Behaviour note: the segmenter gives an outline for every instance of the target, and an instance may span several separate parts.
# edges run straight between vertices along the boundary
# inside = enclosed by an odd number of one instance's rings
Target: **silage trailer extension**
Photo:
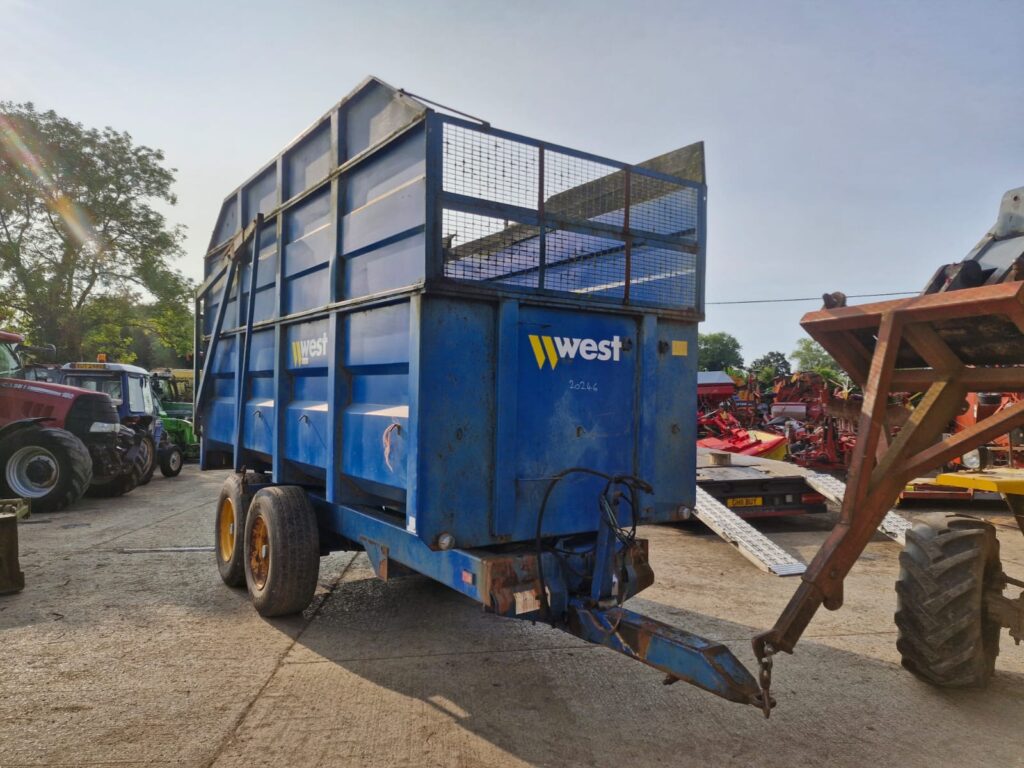
[[[197,315],[197,409],[202,468],[234,467],[218,502],[216,550],[221,575],[229,585],[247,584],[255,606],[264,616],[302,611],[313,596],[321,553],[363,548],[382,579],[408,568],[436,579],[502,615],[545,620],[733,700],[761,706],[758,683],[725,647],[638,615],[620,604],[653,582],[645,541],[636,537],[636,523],[679,520],[695,501],[696,329],[702,311],[705,192],[701,144],[635,167],[494,129],[478,121],[452,116],[371,77],[225,200],[210,247]]]
[[[369,78],[224,201],[210,245],[196,310],[196,418],[203,468],[231,467],[216,510],[216,560],[224,582],[246,587],[257,610],[266,617],[302,611],[316,588],[319,556],[335,550],[365,550],[377,575],[385,580],[409,569],[440,581],[499,615],[544,621],[633,658],[728,699],[770,711],[771,654],[791,647],[820,603],[839,607],[841,582],[891,503],[888,484],[860,510],[878,441],[876,396],[867,394],[858,447],[865,469],[846,490],[842,520],[774,631],[755,640],[760,667],[756,680],[724,645],[639,615],[622,604],[653,582],[646,542],[636,536],[636,524],[684,520],[695,505],[696,330],[703,311],[706,194],[702,145],[693,145],[633,166],[512,134]],[[923,353],[942,381],[963,373],[930,340]],[[937,415],[904,430],[917,451],[941,431]],[[858,337],[858,357],[839,360],[865,367],[872,354],[872,341]],[[881,344],[873,352],[890,365],[893,348]],[[972,434],[958,437],[957,449],[968,449]]]

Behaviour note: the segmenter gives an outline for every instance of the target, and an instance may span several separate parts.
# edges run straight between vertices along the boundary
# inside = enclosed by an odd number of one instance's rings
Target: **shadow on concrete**
[[[507,753],[533,765],[807,765],[828,763],[832,765],[944,765],[963,760],[948,749],[948,723],[975,741],[986,737],[992,759],[1018,760],[1019,721],[1014,713],[1024,698],[1024,674],[1000,672],[989,691],[941,691],[922,684],[894,663],[893,633],[868,633],[862,638],[803,642],[795,655],[777,661],[775,692],[780,705],[768,723],[756,709],[728,702],[682,683],[665,687],[658,672],[605,649],[592,646],[551,627],[482,613],[475,603],[430,580],[416,578],[384,583],[374,579],[360,557],[350,578],[335,587],[301,637],[286,674],[323,682],[336,679],[340,697],[353,680],[415,699]],[[760,629],[639,598],[630,603],[637,610],[704,635],[725,641],[750,668],[753,664],[748,640]]]

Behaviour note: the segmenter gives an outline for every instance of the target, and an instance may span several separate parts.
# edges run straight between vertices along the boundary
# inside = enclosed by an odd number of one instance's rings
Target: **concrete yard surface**
[[[817,614],[795,655],[778,657],[773,680],[778,706],[768,722],[756,709],[733,704],[682,683],[666,687],[655,670],[541,624],[494,617],[464,597],[422,577],[378,582],[363,554],[341,553],[322,559],[318,597],[302,617],[268,621],[255,614],[244,591],[229,589],[219,580],[212,551],[214,504],[225,472],[201,473],[189,465],[178,479],[161,478],[117,500],[86,500],[68,512],[34,516],[19,527],[26,590],[0,601],[0,766],[180,765],[185,766],[603,766],[786,766],[1024,766],[1024,653],[1005,634],[993,684],[985,691],[942,691],[921,683],[901,668],[895,646],[894,612],[898,545],[880,536],[870,544],[847,582],[844,609]],[[722,541],[696,527],[645,527],[657,583],[629,604],[640,612],[726,643],[752,668],[750,638],[773,623],[799,582],[765,575]],[[769,522],[759,526],[781,545],[808,562],[834,520],[818,517]],[[1010,574],[1024,575],[1024,539],[997,506],[981,512],[998,523],[1004,562]]]

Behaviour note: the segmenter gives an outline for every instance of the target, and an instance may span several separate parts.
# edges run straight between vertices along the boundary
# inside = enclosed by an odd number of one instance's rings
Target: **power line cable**
[[[752,304],[781,303],[814,301],[821,302],[823,297],[819,295],[814,297],[805,297],[774,299],[738,300],[706,302],[707,305],[729,305]],[[846,294],[847,298],[861,298],[894,296],[917,295],[920,291],[907,291],[905,292],[895,292],[860,294]]]

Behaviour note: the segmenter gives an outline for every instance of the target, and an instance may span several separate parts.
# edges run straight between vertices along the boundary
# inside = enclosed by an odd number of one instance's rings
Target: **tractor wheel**
[[[144,457],[140,451],[130,466],[125,467],[123,473],[105,481],[93,483],[86,492],[91,497],[110,498],[124,495],[139,487],[144,467]]]
[[[74,503],[83,496],[92,478],[93,464],[87,448],[77,436],[63,429],[28,427],[19,430],[0,441],[0,497],[15,496],[30,500],[32,512],[50,512],[62,509]]]
[[[295,486],[276,486],[262,489],[255,495],[247,517],[245,529],[245,577],[249,593],[254,606],[261,616],[270,617],[299,613],[309,605],[315,592],[319,570],[319,542],[316,515],[304,490]]]
[[[184,461],[181,449],[177,445],[172,445],[161,452],[159,462],[162,475],[169,478],[178,476],[182,470]]]
[[[938,514],[924,516],[906,535],[906,548],[900,555],[900,574],[896,585],[898,607],[895,618],[899,632],[897,643],[903,666],[922,680],[940,687],[980,687],[986,685],[993,673],[999,644],[1000,626],[985,615],[983,601],[986,583],[998,577],[1001,572],[998,543],[993,526],[977,519]]]
[[[217,503],[215,525],[215,538],[214,547],[218,570],[224,584],[233,587],[245,586],[244,549],[244,533],[247,514],[252,501],[252,493],[247,490],[246,482],[255,482],[258,476],[251,473],[244,476],[239,472],[228,477],[223,483]]]
[[[155,442],[150,434],[144,434],[139,446],[139,453],[142,464],[142,472],[138,485],[146,485],[151,481],[158,464],[158,460]]]

